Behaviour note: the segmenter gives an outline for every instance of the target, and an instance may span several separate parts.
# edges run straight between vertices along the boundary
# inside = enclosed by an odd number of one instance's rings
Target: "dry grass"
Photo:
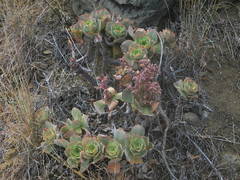
[[[0,114],[1,123],[0,124],[3,129],[1,133],[1,147],[3,150],[4,156],[3,160],[0,160],[0,177],[3,179],[19,179],[27,171],[23,170],[29,165],[29,159],[33,149],[37,147],[38,145],[34,138],[37,135],[36,128],[40,124],[36,123],[34,98],[35,98],[29,89],[29,73],[31,69],[27,64],[28,64],[29,53],[31,53],[32,47],[27,47],[27,43],[33,39],[36,31],[33,26],[37,21],[43,10],[43,2],[34,2],[30,0],[1,0],[0,7],[0,16],[2,20],[0,23],[0,80],[0,106],[2,110]]]
[[[236,14],[233,19],[228,15],[232,8],[236,8],[233,4],[228,1],[222,1],[216,0],[210,1],[202,0],[190,0],[186,1],[182,0],[180,1],[181,31],[179,41],[180,49],[184,51],[187,57],[188,61],[185,61],[185,64],[199,64],[203,67],[207,66],[207,61],[215,59],[219,64],[226,63],[226,57],[231,60],[236,61],[238,56],[237,51],[238,43],[239,23],[237,20]]]

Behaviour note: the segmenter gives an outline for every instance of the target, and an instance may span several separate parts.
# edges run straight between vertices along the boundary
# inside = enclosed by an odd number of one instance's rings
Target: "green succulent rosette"
[[[159,42],[159,39],[158,34],[156,30],[152,29],[147,30],[147,31],[141,28],[138,28],[135,32],[134,37],[133,37],[135,42],[138,44],[142,47],[148,49],[150,48]]]
[[[132,164],[139,164],[143,163],[142,157],[152,148],[152,144],[149,141],[148,137],[146,137],[144,136],[145,130],[142,126],[138,125],[137,125],[133,127],[131,131],[128,135],[127,142],[125,148],[125,154],[128,161]]]
[[[132,164],[139,164],[143,163],[142,157],[146,154],[148,150],[152,147],[150,141],[149,143],[149,139],[147,137],[135,135],[130,135],[128,139],[128,142],[125,150],[125,154],[128,161]]]
[[[79,136],[73,136],[70,138],[70,142],[66,143],[65,147],[65,151],[64,152],[68,159],[67,160],[68,165],[73,168],[75,168],[79,166],[80,161],[81,157],[81,153],[83,149],[83,146],[81,141],[81,137]]]
[[[105,148],[105,156],[110,159],[121,159],[123,154],[123,148],[121,144],[117,141],[116,140],[112,140],[108,142]]]
[[[122,51],[125,51],[127,49],[126,53],[124,53],[124,58],[127,60],[128,64],[132,66],[135,62],[141,59],[145,59],[147,56],[147,50],[139,45],[139,44],[136,43],[128,40],[129,41],[123,42],[123,44],[121,46]],[[123,46],[128,46],[126,47]]]
[[[82,172],[86,170],[90,164],[95,163],[102,159],[104,154],[104,146],[100,140],[96,137],[84,136],[84,137],[82,140],[83,149],[81,153],[81,166],[80,171]]]
[[[197,94],[199,89],[198,85],[195,81],[190,78],[186,77],[184,80],[180,80],[174,83],[174,85],[175,87],[182,97],[186,99],[189,98],[197,97]]]
[[[85,35],[91,38],[99,34],[103,27],[102,21],[97,18],[91,16],[91,14],[84,14],[79,17],[79,23],[81,30],[83,33]]]
[[[109,22],[106,25],[105,30],[106,34],[114,39],[114,40],[121,39],[125,38],[127,35],[127,29],[125,25],[121,23]]]

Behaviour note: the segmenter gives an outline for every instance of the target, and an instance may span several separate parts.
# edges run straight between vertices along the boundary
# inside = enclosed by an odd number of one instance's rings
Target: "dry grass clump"
[[[228,11],[229,9],[234,7],[234,5],[228,1],[221,1],[215,0],[211,1],[191,0],[186,1],[182,0],[180,4],[181,33],[179,35],[179,44],[180,48],[187,60],[182,63],[186,66],[190,64],[198,64],[202,68],[206,67],[208,61],[215,59],[219,64],[226,62],[226,56],[227,59],[236,60],[238,55],[237,52],[238,43],[238,38],[237,34],[239,31],[239,22],[236,21],[236,15],[235,20],[228,15],[230,13],[222,13]]]
[[[36,2],[28,0],[1,0],[0,7],[0,69],[0,105],[1,109],[0,114],[0,129],[1,127],[0,136],[0,147],[3,151],[3,157],[0,156],[0,177],[3,179],[20,179],[26,171],[22,169],[29,165],[29,161],[30,155],[34,149],[38,146],[37,130],[40,125],[37,121],[35,110],[34,96],[29,89],[29,81],[30,77],[28,75],[31,69],[31,68],[27,66],[29,55],[31,53],[32,47],[27,47],[27,43],[33,39],[36,31],[33,26],[37,21],[44,9],[43,2]]]

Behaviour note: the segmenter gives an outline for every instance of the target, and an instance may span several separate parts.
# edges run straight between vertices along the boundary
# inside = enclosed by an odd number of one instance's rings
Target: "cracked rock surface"
[[[177,1],[175,0],[72,0],[72,7],[75,14],[78,15],[82,14],[85,12],[89,12],[93,9],[97,7],[104,7],[111,11],[113,13],[120,16],[128,18],[135,21],[137,25],[142,26],[158,26],[160,22],[162,22],[168,19],[171,9]]]

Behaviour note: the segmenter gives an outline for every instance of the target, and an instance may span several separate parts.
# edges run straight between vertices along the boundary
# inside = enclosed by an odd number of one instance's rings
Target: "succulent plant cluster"
[[[142,159],[149,149],[150,150],[152,148],[152,144],[150,143],[148,138],[143,135],[145,135],[145,131],[143,127],[139,125],[134,126],[130,132],[128,133],[121,129],[113,129],[113,137],[104,135],[92,136],[88,130],[88,125],[87,116],[81,113],[81,111],[74,107],[71,112],[74,121],[70,121],[58,131],[57,126],[47,121],[45,125],[46,126],[42,133],[43,140],[42,145],[44,152],[49,153],[53,152],[54,148],[54,145],[60,146],[65,148],[64,152],[67,158],[66,163],[72,168],[80,168],[80,171],[83,172],[88,169],[89,165],[96,163],[105,158],[109,159],[109,171],[115,173],[120,171],[120,162],[125,154],[127,160],[132,164],[136,164],[143,163]],[[115,165],[114,172],[112,171],[112,167],[113,161]]]

